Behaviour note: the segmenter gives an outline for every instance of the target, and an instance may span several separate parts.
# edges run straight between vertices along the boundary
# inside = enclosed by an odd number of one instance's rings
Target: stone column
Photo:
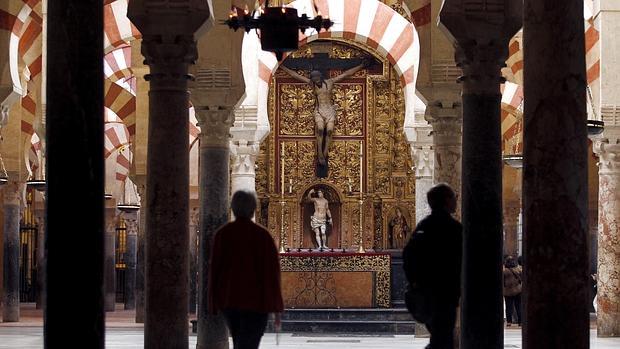
[[[519,202],[511,202],[506,204],[503,208],[503,219],[504,241],[504,246],[503,253],[508,255],[517,256],[519,251],[518,244],[518,232],[519,216],[521,207]]]
[[[140,200],[140,210],[138,213],[138,227],[136,249],[136,265],[135,288],[135,297],[136,317],[135,319],[136,323],[144,323],[145,315],[145,270],[146,226],[146,213],[147,209],[146,190],[146,175],[137,175],[135,182]]]
[[[241,139],[243,140],[238,140],[230,142],[231,158],[232,162],[231,167],[231,193],[241,190],[256,191],[256,179],[255,166],[257,157],[261,146],[257,143]]]
[[[103,112],[104,108],[103,69],[101,62],[103,55],[103,8],[100,0],[48,0],[47,65],[47,98],[46,121],[47,189],[46,193],[47,301],[44,313],[44,348],[63,348],[79,332],[79,347],[96,349],[104,348],[103,271],[104,232],[104,143]],[[79,261],[81,270],[87,270],[76,279],[75,271],[66,269]],[[79,292],[67,292],[71,285],[75,285],[79,280]],[[66,321],[67,317],[74,320],[69,327]]]
[[[46,268],[45,237],[45,208],[35,209],[35,217],[38,231],[37,232],[37,286],[37,290],[36,309],[42,309],[45,307],[46,297],[46,276],[45,272]],[[44,201],[40,205],[45,206]]]
[[[412,155],[415,165],[415,175],[416,180],[415,184],[416,192],[416,214],[415,212],[416,223],[419,222],[430,213],[430,208],[427,201],[426,193],[433,187],[434,152],[431,145],[416,145],[412,144],[411,147]]]
[[[105,218],[104,251],[104,308],[107,313],[115,310],[116,296],[116,273],[115,266],[116,228],[117,224],[116,209],[116,204],[115,200],[105,200]]]
[[[199,258],[199,285],[198,334],[197,349],[228,349],[228,336],[224,319],[221,315],[215,316],[208,314],[207,300],[209,259],[211,255],[211,244],[214,233],[222,225],[228,221],[229,203],[229,160],[230,156],[229,145],[229,131],[235,118],[231,107],[196,107],[196,114],[201,131],[200,136],[200,169],[199,173],[200,201],[200,235]]]
[[[189,307],[189,314],[196,314],[197,310],[198,278],[198,237],[200,218],[200,212],[198,207],[192,207],[190,211],[189,224],[189,235],[190,237],[189,242],[190,264],[190,284]]]
[[[602,138],[595,140],[594,149],[599,158],[599,186],[598,255],[597,324],[597,336],[610,337],[620,336],[620,277],[620,235],[620,228],[617,223],[620,213],[620,132],[616,132],[615,137],[609,137],[610,132],[608,127]]]
[[[471,3],[466,10],[463,2],[446,0],[441,11],[440,22],[445,32],[456,46],[455,60],[464,72],[459,79],[463,86],[462,97],[463,119],[462,197],[463,251],[461,349],[503,348],[502,243],[502,185],[500,85],[503,81],[501,70],[507,57],[509,39],[521,28],[521,7],[514,1],[508,0],[496,2],[491,10],[484,3]]]
[[[432,126],[434,158],[435,156],[433,174],[435,183],[446,183],[453,187],[455,191],[460,192],[461,182],[461,155],[462,133],[462,118],[460,106],[449,103],[445,105],[431,105],[427,107],[427,112],[426,119]]]
[[[20,267],[19,263],[20,245],[20,197],[23,193],[24,188],[23,184],[15,181],[10,181],[6,186],[4,190],[4,213],[3,274],[3,311],[2,316],[3,322],[18,322],[20,318]],[[15,173],[8,178],[17,178],[19,174]]]
[[[588,296],[589,292],[587,194],[588,145],[586,127],[586,82],[583,1],[547,0],[524,0],[524,78],[525,93],[524,120],[523,212],[524,216],[524,288],[523,292],[525,324],[523,330],[523,345],[524,349],[545,348],[567,348],[580,349],[589,347],[589,329]]]
[[[126,266],[125,273],[125,287],[124,291],[125,297],[124,309],[129,310],[135,309],[136,302],[135,300],[136,272],[138,225],[138,212],[132,212],[128,213],[124,213],[124,219],[126,227],[126,245],[125,258],[124,258]]]
[[[189,206],[189,152],[187,138],[189,133],[188,124],[189,115],[188,68],[198,58],[194,34],[209,16],[209,3],[197,0],[175,1],[171,0],[161,1],[131,0],[128,9],[128,16],[143,35],[142,53],[151,72],[144,77],[150,82],[146,198],[146,228],[145,309],[145,348],[188,348],[189,256],[188,249],[189,239],[188,228]]]

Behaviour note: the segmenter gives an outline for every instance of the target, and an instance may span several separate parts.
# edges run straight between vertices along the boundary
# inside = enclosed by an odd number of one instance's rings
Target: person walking
[[[505,259],[503,271],[503,293],[505,301],[505,309],[506,323],[507,327],[511,327],[514,318],[516,325],[521,326],[521,311],[522,271],[513,256],[509,256]],[[514,314],[516,317],[512,318]]]
[[[453,189],[449,185],[442,183],[431,188],[427,194],[427,199],[432,213],[417,224],[412,236],[403,250],[403,265],[410,288],[423,295],[424,302],[423,307],[428,310],[428,316],[424,316],[425,325],[430,333],[430,342],[426,349],[454,349],[454,330],[456,319],[456,311],[459,301],[461,289],[462,237],[462,224],[451,216],[456,211],[457,199]]]
[[[217,231],[213,239],[212,252],[208,277],[208,310],[214,314],[222,312],[227,322],[233,341],[234,349],[254,349],[258,348],[267,324],[269,313],[276,313],[276,326],[279,326],[279,315],[283,310],[283,302],[281,292],[279,255],[275,244],[267,229],[251,221],[258,204],[254,192],[238,191],[232,196],[231,205],[236,221],[225,224]]]

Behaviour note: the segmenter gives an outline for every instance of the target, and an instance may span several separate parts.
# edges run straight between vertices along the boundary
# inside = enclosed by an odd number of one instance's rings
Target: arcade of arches
[[[238,189],[255,190],[260,201],[255,220],[269,229],[282,254],[285,304],[289,307],[402,308],[401,252],[412,227],[429,212],[424,195],[434,183],[447,182],[459,192],[459,213],[465,234],[461,330],[462,348],[501,348],[502,333],[501,256],[524,255],[524,340],[531,347],[552,348],[548,343],[570,343],[564,347],[582,348],[588,337],[590,279],[597,274],[597,335],[620,336],[620,197],[620,86],[617,69],[620,5],[614,0],[483,0],[282,0],[313,18],[317,10],[336,22],[329,31],[300,33],[299,49],[278,62],[273,53],[262,50],[256,33],[233,32],[221,24],[232,7],[253,9],[265,5],[259,0],[101,0],[4,0],[0,5],[1,174],[8,179],[1,191],[0,288],[3,322],[20,322],[20,302],[33,302],[45,309],[47,324],[60,315],[62,304],[92,304],[78,310],[93,347],[100,347],[104,311],[114,311],[116,302],[136,311],[136,322],[145,322],[145,348],[187,348],[188,312],[197,318],[198,348],[227,348],[227,335],[222,319],[208,315],[204,300],[211,238],[217,227],[229,220],[229,196]],[[332,79],[361,64],[362,68],[335,84],[331,97],[336,112],[331,118],[335,127],[320,137],[314,112],[316,91],[281,69],[282,65],[307,78],[313,69]],[[325,250],[319,250],[310,219],[313,207],[308,199],[311,189],[323,191],[332,215]],[[332,274],[321,297],[303,288],[312,265]],[[76,263],[95,271],[70,295],[62,287],[82,277],[69,268]],[[46,346],[52,346],[65,329],[51,325],[46,328]],[[565,320],[570,333],[543,325],[545,316]],[[586,120],[604,121],[604,130],[587,135]],[[326,164],[320,164],[317,141],[328,144]],[[543,25],[532,18],[548,18]]]

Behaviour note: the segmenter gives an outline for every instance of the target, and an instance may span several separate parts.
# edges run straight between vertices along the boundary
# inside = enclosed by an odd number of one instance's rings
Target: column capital
[[[433,178],[434,164],[434,160],[435,156],[434,151],[432,145],[428,145],[410,144],[412,158],[414,162],[415,168],[415,174],[416,178]]]
[[[522,26],[522,19],[523,5],[521,1],[505,0],[489,0],[485,1],[467,0],[445,0],[440,13],[439,27],[452,43],[456,46],[455,59],[457,64],[463,71],[463,76],[458,79],[463,83],[463,94],[500,94],[499,86],[504,80],[501,73],[501,68],[505,66],[505,61],[508,55],[508,42]]]
[[[138,213],[136,212],[124,212],[122,214],[126,227],[127,236],[128,235],[137,235],[138,233]]]
[[[234,117],[233,108],[229,106],[206,106],[204,107],[195,107],[197,122],[198,120],[198,125],[201,129],[200,137],[201,147],[229,147],[230,129],[234,121]]]
[[[230,141],[232,175],[248,175],[255,176],[255,163],[260,150],[260,144],[253,142],[249,142],[245,140]]]
[[[25,183],[13,180],[9,180],[3,189],[4,191],[4,204],[15,205],[20,205],[25,202],[24,197]]]
[[[198,55],[195,41],[192,34],[166,36],[166,40],[162,40],[162,36],[158,35],[144,35],[142,42],[141,52],[145,59],[145,64],[149,65],[150,69],[150,73],[145,75],[145,79],[150,82],[158,82],[164,85],[159,88],[167,89],[178,87],[185,91],[187,90],[186,83],[192,77],[187,73],[190,65],[194,63]],[[150,90],[154,90],[153,85]]]
[[[432,126],[432,135],[435,144],[448,144],[453,143],[460,146],[461,142],[462,126],[462,116],[461,107],[458,105],[451,108],[444,108],[441,106],[428,106],[425,118]]]
[[[595,153],[599,158],[599,174],[620,174],[620,135],[616,134],[615,137],[601,137],[593,140],[593,149]]]

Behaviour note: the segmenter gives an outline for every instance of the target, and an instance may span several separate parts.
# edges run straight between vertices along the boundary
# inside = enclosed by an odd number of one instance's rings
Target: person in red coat
[[[236,221],[225,224],[217,231],[214,237],[208,277],[208,309],[212,314],[223,313],[232,336],[235,349],[253,349],[258,347],[267,324],[269,313],[276,313],[276,319],[283,310],[283,302],[281,292],[279,255],[273,239],[267,230],[251,220],[257,207],[255,193],[237,190],[232,197],[231,205]]]

